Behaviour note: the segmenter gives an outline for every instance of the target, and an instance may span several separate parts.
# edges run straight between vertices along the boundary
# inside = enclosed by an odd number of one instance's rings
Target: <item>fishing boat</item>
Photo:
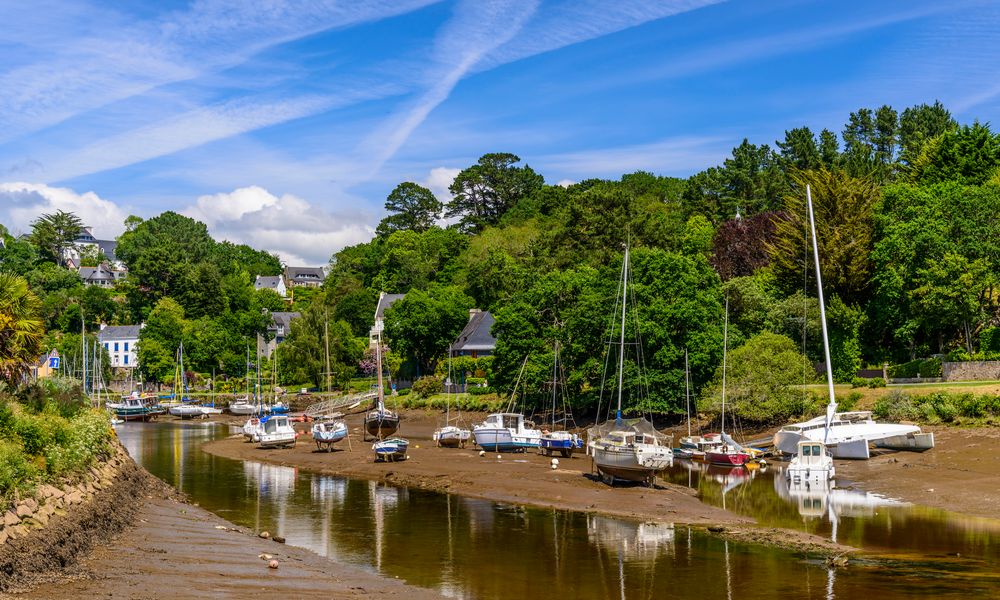
[[[728,299],[727,297],[725,309],[724,340],[722,374],[722,396],[721,429],[720,437],[722,441],[720,445],[705,452],[705,461],[715,465],[740,467],[746,465],[753,456],[725,433],[725,418],[726,396],[728,335]]]
[[[565,386],[562,386],[564,391],[562,407],[563,413],[562,419],[557,419],[557,391],[563,379],[559,375],[559,346],[558,341],[554,343],[553,360],[553,377],[551,382],[552,392],[551,421],[551,429],[543,431],[540,438],[541,452],[547,456],[552,456],[553,453],[558,452],[565,458],[569,458],[574,450],[583,449],[583,442],[579,435],[568,431],[568,425],[573,420],[565,401]]]
[[[446,392],[446,421],[444,426],[434,431],[432,438],[435,443],[440,447],[460,447],[464,448],[471,437],[471,431],[460,426],[451,424],[450,410],[451,388],[452,384],[451,373],[452,356],[451,347],[449,347],[448,370],[448,374],[445,382]],[[462,419],[459,411],[458,420]]]
[[[287,416],[281,415],[272,415],[261,418],[256,442],[259,448],[263,448],[286,447],[290,446],[294,447],[297,435]]]
[[[483,422],[474,426],[472,432],[476,445],[484,450],[494,452],[523,452],[528,449],[536,449],[540,447],[541,431],[534,428],[534,424],[525,420],[523,412],[514,412],[518,405],[517,393],[528,357],[525,357],[505,411],[488,415]]]
[[[808,440],[801,440],[798,445],[798,453],[791,460],[785,471],[786,478],[795,485],[826,482],[834,478],[835,474],[835,469],[832,455],[821,442],[815,442]]]
[[[333,445],[348,437],[348,428],[345,422],[339,419],[331,419],[314,422],[311,430],[313,439],[316,444],[317,449],[330,451]]]
[[[147,403],[146,399],[135,393],[122,399],[122,402],[107,405],[114,413],[116,417],[124,421],[149,421],[164,413],[163,409],[157,405]]]
[[[384,398],[384,390],[381,351],[381,333],[379,333],[376,348],[377,380],[377,395],[375,399],[375,407],[365,415],[364,428],[367,434],[380,440],[397,432],[399,428],[400,418],[398,414],[386,408]]]
[[[876,422],[869,411],[837,412],[837,404],[835,400],[821,273],[818,255],[818,246],[810,186],[806,186],[808,213],[816,273],[824,350],[826,361],[826,374],[829,396],[826,414],[804,422],[783,426],[773,437],[774,446],[784,454],[797,454],[800,441],[820,442],[829,449],[834,458],[866,459],[870,457],[869,444],[873,442],[877,446],[890,449],[923,451],[934,447],[934,433],[923,433],[918,426]]]
[[[629,249],[626,245],[624,254],[620,289],[621,315],[620,340],[618,357],[617,406],[614,419],[588,429],[588,453],[592,456],[595,467],[602,476],[608,478],[608,483],[613,485],[616,479],[646,483],[651,486],[656,473],[672,465],[673,457],[670,437],[659,433],[646,418],[622,419],[622,412],[626,319],[628,299],[629,265]],[[610,346],[605,361],[611,361]]]
[[[377,441],[373,444],[372,448],[376,456],[376,462],[382,462],[384,461],[393,462],[407,459],[407,454],[409,441],[396,435],[382,440]]]

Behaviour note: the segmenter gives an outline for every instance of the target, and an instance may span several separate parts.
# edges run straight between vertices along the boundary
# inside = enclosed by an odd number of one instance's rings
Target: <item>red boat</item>
[[[706,461],[712,464],[730,466],[743,466],[750,461],[751,457],[749,453],[725,446],[710,450],[705,453]]]

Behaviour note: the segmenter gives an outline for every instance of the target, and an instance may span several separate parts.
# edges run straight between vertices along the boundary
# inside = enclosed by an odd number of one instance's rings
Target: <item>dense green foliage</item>
[[[19,389],[17,396],[0,391],[0,499],[8,499],[15,491],[28,492],[37,484],[79,474],[101,457],[109,454],[114,434],[104,412],[90,408],[79,386],[74,382],[53,378]]]
[[[908,363],[938,354],[956,357],[994,357],[1000,354],[1000,296],[996,292],[1000,253],[1000,138],[986,124],[959,125],[939,102],[897,110],[889,106],[862,108],[848,115],[841,134],[797,125],[772,144],[743,140],[725,161],[684,179],[637,172],[612,180],[591,179],[555,187],[513,153],[488,153],[456,176],[448,203],[413,182],[400,183],[384,200],[387,212],[373,240],[335,252],[324,288],[296,294],[292,308],[304,314],[277,355],[285,382],[344,385],[359,371],[372,374],[372,357],[364,351],[379,293],[407,294],[385,314],[386,361],[393,376],[414,380],[423,375],[443,376],[442,360],[474,306],[494,313],[497,350],[489,365],[461,366],[459,373],[485,378],[490,388],[508,396],[521,374],[521,395],[537,407],[544,404],[555,342],[560,344],[570,402],[587,410],[616,394],[601,382],[614,379],[615,298],[625,244],[632,248],[633,268],[628,325],[629,353],[623,375],[626,410],[683,411],[684,351],[689,352],[693,390],[710,404],[721,359],[724,300],[730,299],[730,346],[740,380],[733,405],[747,419],[770,422],[809,408],[788,393],[805,361],[822,362],[817,294],[805,206],[806,185],[813,197],[830,330],[832,366],[838,380],[850,383],[863,365]],[[247,342],[266,328],[267,312],[282,309],[282,301],[252,289],[253,276],[276,274],[281,267],[273,256],[242,246],[214,242],[204,225],[170,211],[146,221],[129,217],[117,251],[130,269],[129,278],[113,290],[87,291],[50,256],[57,243],[5,238],[1,270],[22,274],[39,300],[47,329],[77,333],[82,322],[147,322],[142,345],[144,373],[158,381],[172,373],[174,351],[183,340],[192,370],[242,376]],[[326,329],[330,338],[330,373],[326,367]]]

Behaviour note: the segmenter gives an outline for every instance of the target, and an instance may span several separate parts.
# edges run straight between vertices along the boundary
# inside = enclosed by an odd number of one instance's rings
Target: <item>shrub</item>
[[[413,393],[422,397],[426,398],[444,392],[444,384],[442,379],[434,376],[424,376],[415,381],[412,387]]]
[[[873,414],[880,419],[895,421],[910,420],[914,420],[918,419],[920,415],[912,399],[906,393],[896,390],[888,395],[878,399],[873,406]]]
[[[410,394],[412,389],[408,388],[404,388],[397,391],[397,395],[402,396],[406,396]]]
[[[37,476],[37,470],[18,444],[8,441],[0,440],[0,499],[7,500],[15,490],[28,491]]]
[[[495,390],[491,387],[470,387],[467,391],[468,394],[475,396],[481,396],[491,394],[495,394]]]
[[[842,411],[851,411],[855,409],[862,397],[861,393],[854,391],[848,394],[846,398],[837,398],[838,409]]]
[[[484,384],[486,380],[482,377],[470,377],[466,379],[466,384],[469,386],[478,386]]]
[[[918,375],[923,378],[938,377],[942,376],[942,362],[940,358],[929,358],[916,360],[898,365],[889,366],[889,376],[893,378],[916,378]]]
[[[867,386],[873,389],[878,388],[882,388],[886,387],[886,382],[884,378],[878,377],[868,379]]]

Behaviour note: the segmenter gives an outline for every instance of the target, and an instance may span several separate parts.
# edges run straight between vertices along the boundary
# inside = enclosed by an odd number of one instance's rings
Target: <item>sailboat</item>
[[[719,446],[706,451],[706,460],[711,464],[737,467],[746,465],[752,457],[750,453],[745,450],[725,433],[725,416],[726,394],[727,366],[728,334],[728,298],[727,296],[725,310],[724,339],[724,346],[722,372],[722,402],[721,435],[723,443]]]
[[[829,398],[826,414],[801,423],[785,425],[772,437],[776,449],[786,454],[797,454],[802,441],[821,442],[835,458],[866,459],[870,458],[869,443],[888,449],[923,451],[934,447],[934,433],[923,433],[919,426],[874,422],[870,411],[836,412],[837,406],[834,393],[832,369],[825,315],[824,299],[819,265],[818,250],[810,186],[806,187],[808,210],[817,275],[817,279]]]
[[[364,420],[364,426],[366,433],[380,440],[393,434],[399,429],[400,417],[394,412],[385,408],[381,350],[382,352],[381,332],[378,333],[376,350],[377,374],[377,395],[375,408],[367,413]]]
[[[721,444],[721,440],[719,434],[708,434],[704,436],[693,436],[691,430],[691,411],[688,352],[685,348],[685,390],[687,421],[687,436],[681,438],[679,447],[673,449],[675,458],[694,460],[705,460],[707,450],[715,448]]]
[[[588,429],[588,450],[599,473],[609,478],[609,482],[612,486],[616,478],[630,481],[645,482],[651,486],[656,473],[672,465],[673,456],[669,437],[660,433],[644,418],[626,420],[622,418],[622,409],[626,319],[628,297],[629,265],[629,249],[626,245],[623,262],[621,289],[621,320],[618,368],[617,406],[615,419]]]
[[[376,352],[377,364],[377,387],[376,408],[366,414],[364,426],[368,433],[378,438],[372,447],[376,457],[376,462],[405,460],[407,456],[409,441],[393,434],[399,429],[399,415],[385,408],[381,350],[381,334],[378,335]]]
[[[184,419],[189,419],[197,417],[203,417],[205,414],[199,404],[191,401],[186,395],[187,389],[186,374],[184,369],[183,356],[183,342],[179,346],[177,354],[178,362],[175,370],[174,393],[175,399],[179,399],[180,403],[172,406],[168,409],[169,414]]]
[[[476,444],[484,450],[494,452],[523,452],[527,449],[540,447],[541,431],[534,428],[534,424],[525,420],[523,412],[516,412],[517,400],[517,393],[528,357],[525,357],[505,412],[494,413],[487,416],[483,422],[473,427],[473,434]]]
[[[448,375],[445,382],[446,390],[446,422],[444,426],[436,430],[433,434],[433,439],[439,447],[460,447],[464,448],[471,435],[470,429],[464,429],[457,425],[451,425],[450,412],[450,406],[452,379],[451,367],[452,363],[452,350],[449,346],[448,369]]]
[[[569,458],[574,450],[583,448],[583,443],[578,434],[568,432],[567,427],[572,417],[565,403],[565,393],[563,400],[563,418],[557,421],[557,392],[559,384],[562,380],[559,376],[559,344],[557,340],[554,345],[553,360],[553,375],[551,383],[552,389],[551,424],[551,429],[543,432],[540,439],[541,451],[547,456],[551,456],[556,450],[565,458]],[[557,425],[560,421],[563,426],[563,430],[557,430]]]

